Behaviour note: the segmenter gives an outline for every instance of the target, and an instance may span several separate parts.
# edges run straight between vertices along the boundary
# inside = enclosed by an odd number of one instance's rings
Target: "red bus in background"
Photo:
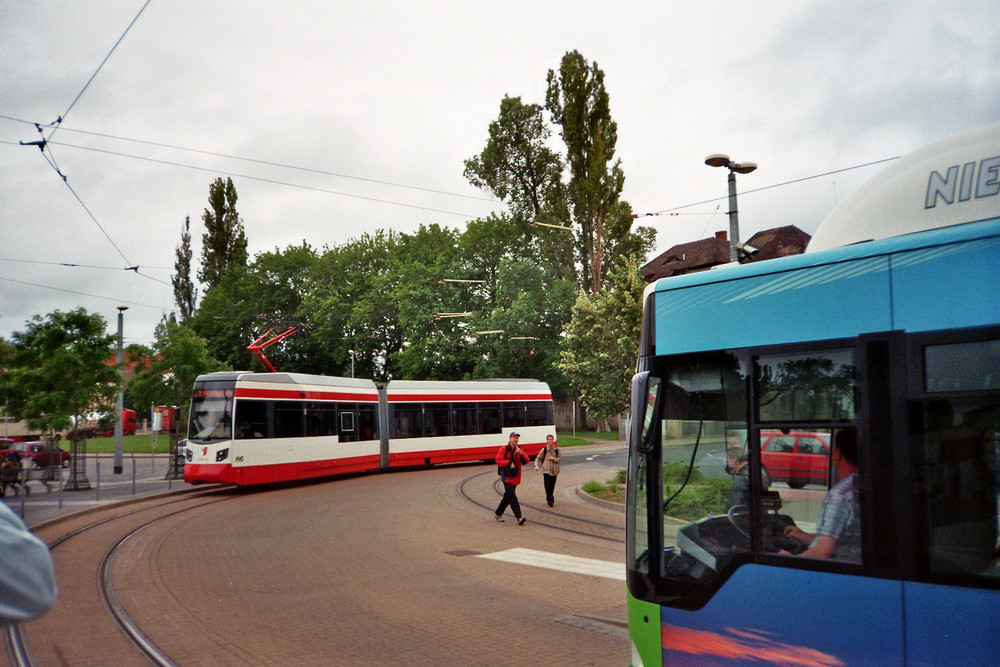
[[[83,437],[110,437],[114,435],[113,422],[111,428],[104,429],[100,427],[101,414],[93,413],[78,421],[77,428],[79,435]],[[136,414],[135,410],[125,408],[122,413],[122,425],[123,435],[135,435],[137,425]]]

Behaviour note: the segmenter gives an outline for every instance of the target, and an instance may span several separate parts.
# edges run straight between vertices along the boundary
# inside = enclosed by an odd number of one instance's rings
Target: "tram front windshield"
[[[192,398],[189,427],[189,441],[205,443],[222,441],[231,439],[232,433],[233,397],[234,391],[232,386],[221,387],[216,383],[205,383],[196,385]]]

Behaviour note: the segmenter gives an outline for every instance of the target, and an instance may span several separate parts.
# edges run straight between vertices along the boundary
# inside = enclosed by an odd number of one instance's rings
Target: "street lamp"
[[[705,164],[714,167],[725,167],[729,169],[728,183],[730,235],[730,260],[734,262],[738,261],[739,232],[738,223],[737,200],[735,173],[748,174],[757,169],[757,164],[752,162],[737,163],[731,160],[727,154],[712,154],[705,159]]]
[[[123,430],[122,419],[124,406],[123,405],[124,372],[122,367],[123,347],[123,313],[129,306],[118,306],[118,332],[117,353],[116,357],[120,375],[120,385],[116,400],[116,411],[114,425],[114,465],[113,470],[114,474],[121,474],[123,470]]]

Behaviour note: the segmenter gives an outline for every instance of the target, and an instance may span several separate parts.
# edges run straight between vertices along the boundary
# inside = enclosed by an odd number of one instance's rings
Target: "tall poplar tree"
[[[188,215],[185,219],[184,227],[181,237],[181,245],[177,247],[175,253],[176,257],[174,267],[175,273],[171,280],[173,286],[175,303],[177,306],[181,322],[186,321],[194,314],[197,292],[192,279],[191,270],[192,250],[191,245],[190,218]]]
[[[203,216],[206,231],[203,237],[202,268],[198,276],[208,290],[216,284],[231,266],[245,266],[248,260],[247,241],[242,222],[236,209],[237,193],[232,180],[228,177],[224,183],[221,178],[217,178],[210,187],[209,198],[210,209],[205,209]]]
[[[637,236],[631,233],[633,217],[630,205],[620,199],[625,179],[620,160],[615,159],[617,124],[611,118],[608,94],[604,85],[604,73],[596,63],[589,64],[579,52],[573,50],[563,57],[559,71],[549,71],[546,107],[559,127],[567,150],[566,158],[570,173],[568,195],[575,223],[580,227],[579,258],[583,267],[583,286],[588,292],[597,293],[603,289],[609,267],[634,252],[646,252],[651,246],[653,230],[644,230]]]

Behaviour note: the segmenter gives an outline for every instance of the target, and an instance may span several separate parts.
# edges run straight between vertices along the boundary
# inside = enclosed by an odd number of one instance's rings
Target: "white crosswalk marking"
[[[625,581],[625,568],[623,563],[596,560],[522,548],[516,548],[503,551],[480,555],[477,557],[549,569]]]

